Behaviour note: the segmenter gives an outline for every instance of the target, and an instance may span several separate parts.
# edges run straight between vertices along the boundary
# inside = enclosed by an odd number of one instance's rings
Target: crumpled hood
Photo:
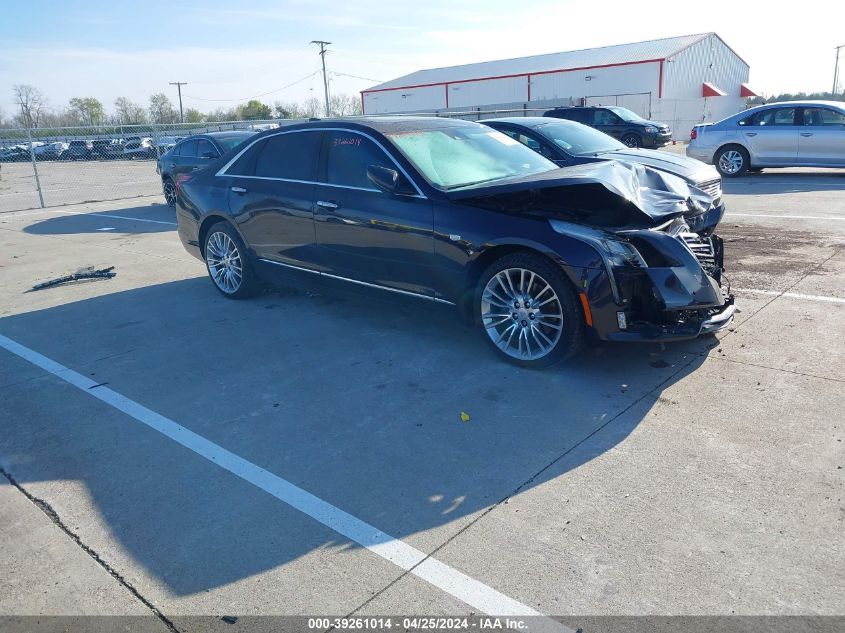
[[[691,183],[708,181],[721,178],[713,166],[705,164],[695,159],[682,155],[664,151],[636,148],[627,148],[602,153],[598,155],[604,159],[617,160],[640,164],[659,169],[680,177]]]
[[[614,160],[566,167],[528,176],[503,179],[488,183],[470,186],[446,192],[450,200],[506,212],[514,212],[566,220],[603,228],[645,228],[659,225],[676,217],[683,216],[692,218],[712,211],[712,199],[707,194],[674,175],[642,165]]]

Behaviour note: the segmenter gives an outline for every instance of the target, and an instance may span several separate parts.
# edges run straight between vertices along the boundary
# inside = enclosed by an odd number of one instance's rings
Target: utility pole
[[[326,46],[331,44],[331,42],[323,41],[313,41],[310,43],[318,44],[320,47],[320,54],[322,61],[322,70],[324,85],[325,104],[326,116],[331,117],[330,109],[328,88],[325,59]]]
[[[845,45],[842,45],[835,47],[836,55],[832,93],[834,95],[836,94],[838,81],[838,67],[839,63],[840,49],[845,48]]]
[[[180,114],[180,123],[184,123],[183,109],[182,105],[181,86],[189,84],[186,82],[169,82],[169,85],[175,85],[177,86],[179,102]]]

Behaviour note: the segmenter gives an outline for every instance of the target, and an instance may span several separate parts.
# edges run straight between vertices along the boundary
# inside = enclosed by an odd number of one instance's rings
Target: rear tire
[[[516,252],[502,257],[491,264],[482,275],[476,289],[474,305],[475,320],[480,326],[483,337],[502,358],[522,367],[533,368],[547,367],[571,357],[579,351],[584,343],[584,318],[578,299],[569,281],[559,267],[538,253]]]
[[[749,156],[747,151],[742,147],[738,145],[728,145],[719,149],[716,153],[714,159],[714,164],[721,175],[728,178],[736,177],[741,175],[747,171],[749,167]]]
[[[221,221],[210,227],[206,235],[203,246],[203,253],[210,279],[217,290],[226,297],[232,299],[242,299],[255,295],[259,286],[256,274],[251,263],[247,249],[237,232],[228,222]]]
[[[164,197],[167,205],[172,207],[176,207],[176,190],[175,185],[172,179],[167,177],[162,180]]]

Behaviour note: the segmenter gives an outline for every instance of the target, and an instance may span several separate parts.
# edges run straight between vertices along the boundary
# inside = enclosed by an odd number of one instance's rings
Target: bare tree
[[[39,89],[33,86],[25,84],[16,84],[13,88],[14,96],[16,105],[20,108],[20,112],[17,118],[20,123],[26,127],[31,128],[38,127],[40,121],[46,107],[46,99]]]
[[[306,99],[302,106],[302,115],[307,118],[318,117],[323,111],[323,106],[318,98],[312,95],[310,98]]]
[[[333,116],[349,116],[361,114],[360,100],[352,95],[342,94],[334,94],[330,96],[330,108]]]
[[[125,97],[118,97],[114,103],[116,120],[120,124],[129,125],[142,124],[147,122],[147,115],[145,109],[140,105]]]

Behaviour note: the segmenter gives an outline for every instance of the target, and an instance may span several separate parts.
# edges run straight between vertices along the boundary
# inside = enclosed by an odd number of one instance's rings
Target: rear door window
[[[795,125],[795,118],[796,108],[775,108],[773,109],[765,110],[757,113],[751,117],[745,125],[749,125],[757,127],[788,126]]]
[[[197,157],[197,143],[196,139],[191,141],[186,141],[179,145],[178,155],[182,157],[194,158]]]
[[[382,149],[371,140],[357,133],[342,131],[332,131],[327,133],[326,183],[330,184],[367,189],[373,189],[374,185],[367,179],[367,168],[372,165],[395,169],[395,166]]]
[[[206,159],[219,157],[219,153],[215,146],[211,142],[206,139],[199,139],[197,142],[197,156]]]
[[[255,166],[255,176],[259,177],[306,181],[313,181],[319,156],[322,134],[318,131],[302,131],[270,136],[257,155]]]
[[[615,125],[621,122],[621,121],[617,115],[610,111],[605,109],[598,109],[593,112],[594,116],[592,125],[605,126]]]

